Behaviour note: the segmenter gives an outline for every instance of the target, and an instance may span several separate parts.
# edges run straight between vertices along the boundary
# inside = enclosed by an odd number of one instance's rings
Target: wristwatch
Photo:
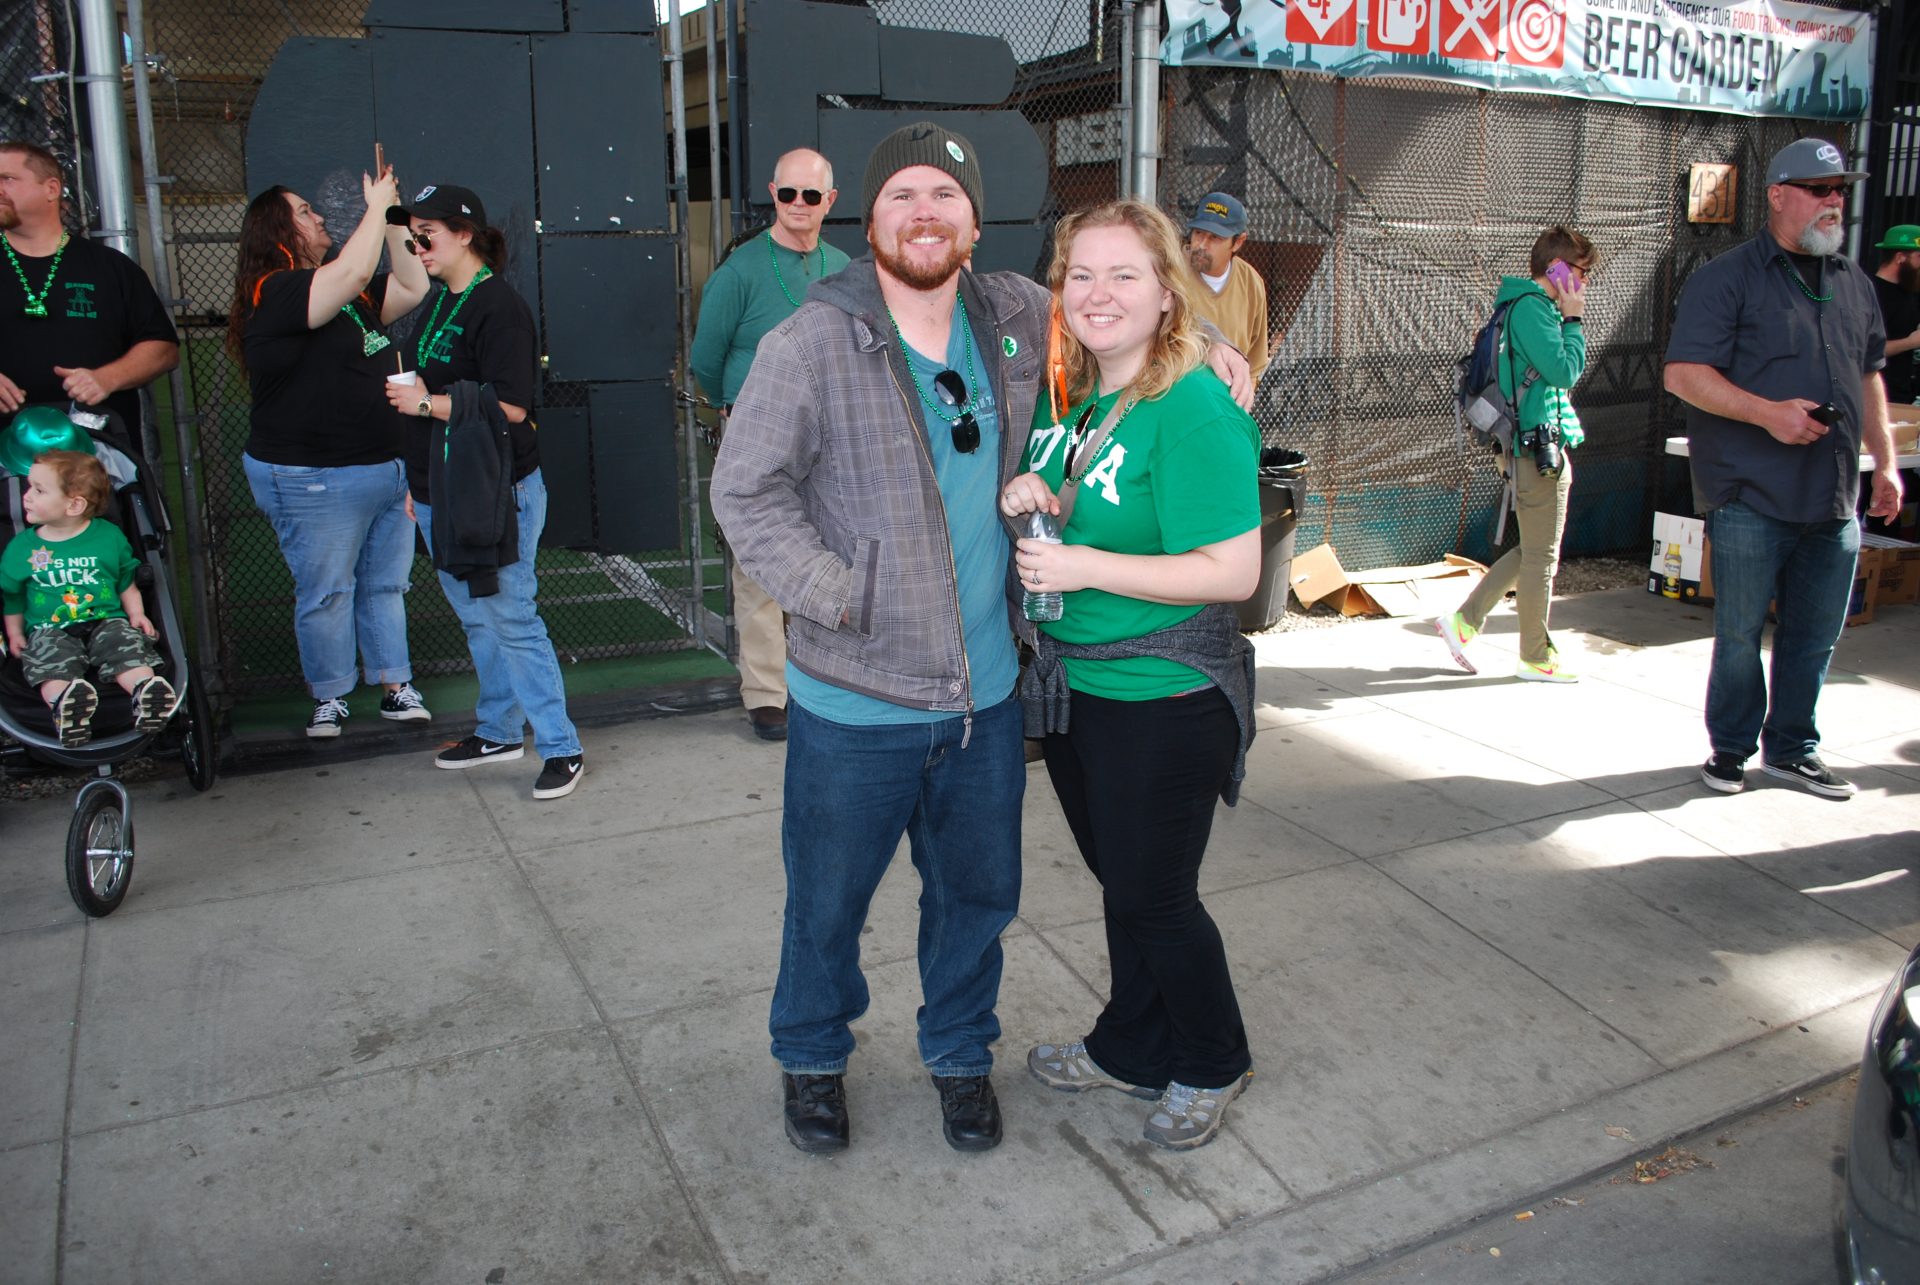
[[[418,414],[423,417],[431,417],[432,403],[431,395],[427,394],[422,396],[416,406]]]

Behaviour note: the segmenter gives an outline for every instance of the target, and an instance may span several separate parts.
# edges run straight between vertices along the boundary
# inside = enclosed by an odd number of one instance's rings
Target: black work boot
[[[850,1127],[843,1075],[799,1075],[783,1073],[785,1131],[790,1141],[801,1151],[812,1154],[834,1153],[849,1147]]]
[[[1002,1139],[1002,1115],[988,1076],[932,1077],[940,1096],[944,1136],[951,1147],[962,1151],[985,1151],[996,1147]]]

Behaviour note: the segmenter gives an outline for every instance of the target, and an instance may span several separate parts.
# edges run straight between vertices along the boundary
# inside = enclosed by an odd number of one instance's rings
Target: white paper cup
[[[417,385],[417,371],[404,371],[386,376],[386,381],[391,384],[405,385],[409,386]]]

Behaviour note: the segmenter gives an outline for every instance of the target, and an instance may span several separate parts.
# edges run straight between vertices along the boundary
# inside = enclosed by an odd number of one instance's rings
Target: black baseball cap
[[[429,185],[420,190],[409,205],[390,207],[386,213],[387,223],[401,227],[415,218],[444,222],[449,218],[459,218],[481,227],[488,226],[484,207],[479,197],[471,189],[454,185]]]

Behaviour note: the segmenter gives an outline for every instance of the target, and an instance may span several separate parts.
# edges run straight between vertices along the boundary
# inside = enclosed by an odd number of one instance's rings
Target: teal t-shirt
[[[1233,402],[1225,385],[1207,369],[1191,372],[1159,398],[1132,406],[1085,468],[1072,514],[1063,534],[1064,543],[1135,555],[1178,554],[1258,528],[1258,431],[1252,419]],[[1093,644],[1139,637],[1193,617],[1202,606],[1161,604],[1090,588],[1065,593],[1062,618],[1038,627],[1064,643]],[[1154,700],[1191,690],[1209,681],[1193,668],[1155,657],[1106,660],[1065,659],[1069,684],[1074,690],[1117,700]],[[1036,408],[1024,464],[1058,493],[1064,479],[1066,437],[1086,404],[1075,405],[1062,426],[1053,424],[1044,398]],[[1099,398],[1090,426],[1101,423],[1116,394]]]
[[[762,337],[795,312],[813,283],[848,266],[848,255],[824,242],[804,255],[772,240],[770,234],[764,233],[736,247],[710,276],[702,290],[700,309],[689,364],[702,391],[717,404],[729,406],[736,400]]]
[[[112,523],[93,519],[76,535],[62,542],[43,539],[37,526],[18,533],[0,554],[0,597],[6,615],[22,614],[27,632],[50,625],[60,627],[88,621],[126,617],[119,595],[132,583],[137,562],[125,537]]]
[[[964,455],[953,448],[951,426],[917,398],[952,545],[973,708],[986,709],[1009,698],[1018,675],[1018,657],[1007,613],[1006,579],[1012,546],[998,512],[1001,420],[977,337],[957,323],[951,329],[945,362],[936,362],[907,347],[905,352],[919,383],[932,396],[934,377],[946,368],[959,372],[970,392],[972,410],[980,428],[980,445]],[[842,724],[865,725],[933,722],[961,716],[951,711],[916,710],[841,688],[803,673],[789,661],[787,675],[791,697],[812,713]],[[969,341],[974,349],[971,364],[966,352]]]

